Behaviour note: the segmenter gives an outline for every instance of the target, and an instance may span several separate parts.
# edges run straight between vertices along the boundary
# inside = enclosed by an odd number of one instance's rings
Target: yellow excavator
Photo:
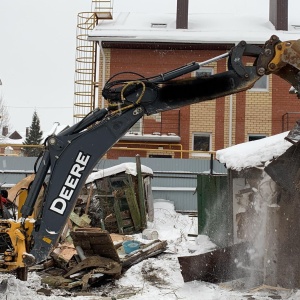
[[[35,177],[29,188],[24,194],[24,204],[20,204],[20,211],[11,218],[6,218],[3,208],[0,221],[0,272],[16,272],[18,279],[27,280],[27,270],[29,266],[45,261],[58,242],[62,231],[74,207],[80,191],[92,169],[104,154],[145,114],[149,115],[237,93],[249,89],[264,75],[275,74],[291,84],[299,99],[300,92],[300,40],[294,40],[282,42],[277,36],[273,36],[261,47],[242,41],[228,52],[200,63],[193,62],[171,71],[148,78],[139,75],[136,80],[128,79],[118,79],[114,76],[108,80],[103,89],[102,93],[108,103],[107,108],[96,109],[90,113],[81,121],[56,135],[52,135],[47,138],[42,155],[38,158]],[[177,78],[192,72],[207,64],[222,59],[227,59],[227,71],[206,77],[183,79]],[[253,58],[253,65],[244,65],[242,59],[247,56]]]

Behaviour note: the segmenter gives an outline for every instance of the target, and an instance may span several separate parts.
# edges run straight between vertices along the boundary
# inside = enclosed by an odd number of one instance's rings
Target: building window
[[[255,83],[253,87],[253,88],[250,89],[250,91],[255,92],[264,92],[268,91],[268,76],[265,75],[263,76],[257,81]]]
[[[193,150],[196,151],[210,151],[211,149],[211,133],[194,133],[193,136]],[[205,156],[208,154],[202,153],[195,153],[192,155],[197,156]]]
[[[128,133],[135,134],[142,134],[142,119],[139,120],[132,126],[128,132]]]
[[[267,137],[267,135],[263,134],[249,134],[248,137],[248,141],[253,141],[261,139]]]
[[[149,158],[172,158],[172,155],[157,154],[149,154]]]
[[[212,75],[213,75],[213,73],[214,69],[211,67],[200,67],[200,69],[195,71],[194,73],[194,77],[198,77],[196,78],[202,77],[206,77]]]

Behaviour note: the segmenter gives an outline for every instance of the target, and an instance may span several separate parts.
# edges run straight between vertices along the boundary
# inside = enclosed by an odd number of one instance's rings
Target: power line
[[[30,107],[26,106],[27,107],[17,106],[6,106],[4,107],[10,108],[14,108],[29,109],[71,109],[72,107],[73,106],[67,107],[59,107],[61,106],[57,107],[40,107],[34,106]]]

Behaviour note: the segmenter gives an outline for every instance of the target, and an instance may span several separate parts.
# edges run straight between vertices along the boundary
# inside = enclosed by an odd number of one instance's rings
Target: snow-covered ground
[[[179,214],[175,212],[173,203],[165,201],[160,201],[155,203],[155,219],[153,223],[149,224],[149,227],[158,231],[160,240],[168,240],[168,250],[164,253],[155,258],[149,258],[133,266],[123,274],[121,278],[112,283],[107,284],[100,287],[89,290],[89,294],[72,293],[62,290],[52,290],[51,295],[47,296],[39,291],[43,288],[49,288],[41,284],[41,279],[37,273],[30,273],[28,282],[24,282],[17,280],[14,276],[6,274],[0,275],[0,299],[6,300],[31,299],[39,300],[68,299],[80,300],[105,299],[157,300],[162,299],[166,300],[185,299],[217,300],[222,299],[236,300],[251,299],[263,300],[272,299],[282,299],[295,300],[300,299],[300,291],[295,290],[273,289],[256,291],[252,290],[242,290],[235,285],[230,283],[218,285],[200,281],[184,282],[180,270],[180,266],[177,259],[178,256],[194,255],[206,252],[212,250],[215,246],[208,238],[207,236],[199,235],[195,238],[188,237],[188,234],[197,234],[197,218],[193,218],[186,215]],[[135,239],[142,240],[142,234],[134,235]]]

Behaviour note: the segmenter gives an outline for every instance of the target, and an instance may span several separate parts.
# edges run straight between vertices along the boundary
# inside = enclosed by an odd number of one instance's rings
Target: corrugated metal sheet
[[[141,163],[146,166],[151,168],[154,174],[152,183],[154,199],[166,199],[174,202],[176,210],[181,211],[197,211],[197,196],[196,192],[197,180],[197,174],[208,173],[210,172],[210,160],[192,159],[176,159],[154,158],[141,158]],[[5,182],[5,186],[10,186],[15,184],[33,171],[36,158],[28,157],[0,157],[0,184]],[[101,169],[111,167],[124,162],[135,162],[135,157],[123,157],[116,160],[101,159],[94,169]],[[227,169],[217,161],[214,161],[213,166],[213,173],[227,173]]]
[[[2,156],[4,157],[0,157],[0,185],[6,187],[10,187],[12,186],[21,180],[25,177],[34,172],[34,166],[36,159],[37,158],[31,157],[18,157]]]

